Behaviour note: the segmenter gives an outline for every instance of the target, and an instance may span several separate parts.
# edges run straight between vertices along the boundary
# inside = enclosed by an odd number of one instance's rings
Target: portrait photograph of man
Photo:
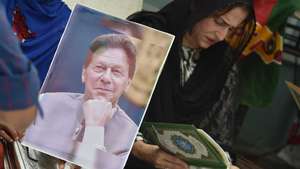
[[[132,145],[156,80],[166,55],[173,40],[173,36],[133,23],[109,16],[83,6],[77,5],[74,10],[59,45],[40,93],[39,99],[42,115],[38,116],[26,132],[22,144],[39,151],[36,158],[48,166],[56,167],[60,159],[87,168],[120,168],[124,165]],[[150,88],[141,92],[137,92],[134,88],[139,87],[140,75],[148,68],[142,65],[142,57],[147,57],[147,50],[152,50],[157,56],[155,68],[147,67],[155,72],[151,77]],[[158,34],[159,39],[153,41],[152,34]],[[139,98],[137,93],[143,93],[143,101]]]

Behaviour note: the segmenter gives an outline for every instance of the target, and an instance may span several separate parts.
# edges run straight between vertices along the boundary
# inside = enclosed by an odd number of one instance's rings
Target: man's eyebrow
[[[110,65],[113,69],[114,68],[122,69],[122,65],[118,64],[112,64]]]
[[[113,65],[112,68],[115,69],[122,69],[122,67],[117,65]]]
[[[96,63],[93,65],[98,66],[103,66],[105,64],[101,63]]]

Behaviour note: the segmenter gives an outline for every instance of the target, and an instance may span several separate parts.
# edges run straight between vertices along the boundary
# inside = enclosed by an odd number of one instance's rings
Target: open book
[[[295,101],[300,111],[300,87],[295,85],[296,84],[294,84],[290,82],[286,81],[287,86],[289,89],[293,97],[293,98]]]
[[[191,166],[189,168],[197,168],[222,169],[226,169],[230,168],[231,163],[229,160],[227,155],[224,151],[207,133],[200,129],[198,129],[192,125],[181,124],[167,123],[156,123],[144,122],[141,128],[145,138],[151,142],[151,143],[159,145],[161,149],[176,156],[184,161]]]

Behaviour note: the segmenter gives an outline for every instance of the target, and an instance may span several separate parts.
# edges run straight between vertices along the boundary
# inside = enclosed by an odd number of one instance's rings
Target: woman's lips
[[[214,44],[215,42],[215,40],[211,38],[207,37],[207,39],[210,44]]]

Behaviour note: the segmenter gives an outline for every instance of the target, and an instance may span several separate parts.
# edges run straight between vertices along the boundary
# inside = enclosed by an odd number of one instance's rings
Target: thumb
[[[61,160],[59,160],[58,163],[58,168],[60,169],[64,169],[65,167],[65,161]]]

